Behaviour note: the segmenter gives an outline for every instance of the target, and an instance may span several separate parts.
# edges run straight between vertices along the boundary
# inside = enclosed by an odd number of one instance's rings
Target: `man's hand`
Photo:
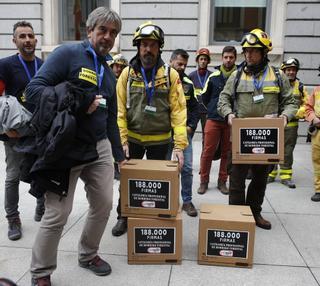
[[[131,157],[129,155],[129,147],[128,143],[126,143],[121,147],[123,147],[123,151],[126,158],[127,158]]]
[[[20,136],[18,132],[14,130],[9,130],[11,131],[7,131],[5,134],[10,138],[19,138]]]
[[[232,120],[236,117],[235,114],[231,113],[228,115],[228,125],[232,126],[230,125],[232,125]]]
[[[119,172],[121,169],[125,164],[128,160],[127,161],[126,159],[122,161],[117,163],[119,168]]]
[[[286,115],[281,114],[279,117],[279,118],[283,118],[284,122],[284,127],[287,125],[288,121],[288,119]]]
[[[193,133],[193,129],[189,126],[187,126],[187,134],[192,134]]]
[[[177,160],[179,164],[179,170],[181,171],[184,164],[184,160],[183,151],[179,149],[174,149],[172,154],[172,158],[174,162],[175,161]]]
[[[87,114],[90,114],[94,112],[98,107],[100,103],[100,99],[103,97],[100,95],[96,95],[96,97],[94,101],[92,102],[87,111]]]

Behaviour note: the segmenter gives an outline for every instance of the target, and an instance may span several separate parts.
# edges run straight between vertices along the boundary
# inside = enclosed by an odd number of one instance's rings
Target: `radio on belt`
[[[122,216],[135,217],[140,217],[172,219],[176,217],[179,207],[179,176],[178,163],[173,161],[153,160],[135,160],[130,160],[122,167],[120,172],[121,176],[120,182],[121,202],[121,212]]]
[[[283,163],[284,159],[284,123],[283,118],[270,118],[259,117],[255,118],[235,118],[232,122],[232,164],[276,164]]]

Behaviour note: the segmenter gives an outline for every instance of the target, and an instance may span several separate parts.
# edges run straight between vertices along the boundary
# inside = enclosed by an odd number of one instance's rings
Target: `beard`
[[[142,65],[146,67],[153,67],[155,65],[156,61],[157,58],[153,55],[149,53],[140,58]]]
[[[31,55],[34,54],[35,50],[35,47],[33,46],[31,47],[23,47],[22,49],[23,53],[27,55]]]

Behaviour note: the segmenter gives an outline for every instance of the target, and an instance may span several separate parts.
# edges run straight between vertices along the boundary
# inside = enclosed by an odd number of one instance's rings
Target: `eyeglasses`
[[[286,61],[285,62],[286,65],[292,65],[290,64],[299,65],[298,61],[296,60],[298,59],[292,58],[291,58]]]
[[[159,27],[152,25],[148,25],[141,28],[139,34],[140,36],[145,37],[149,36],[154,35],[156,38],[161,39],[164,37],[163,32]]]
[[[261,44],[263,45],[259,39],[255,34],[247,33],[249,34],[244,35],[242,39],[241,44],[242,45],[246,42],[250,45]]]

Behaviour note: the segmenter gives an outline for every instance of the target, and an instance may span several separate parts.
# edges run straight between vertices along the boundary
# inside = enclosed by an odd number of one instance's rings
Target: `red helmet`
[[[211,59],[210,56],[210,51],[206,48],[201,48],[197,51],[196,56],[196,62],[197,62],[200,55],[204,55],[208,57],[209,62],[209,64]]]

